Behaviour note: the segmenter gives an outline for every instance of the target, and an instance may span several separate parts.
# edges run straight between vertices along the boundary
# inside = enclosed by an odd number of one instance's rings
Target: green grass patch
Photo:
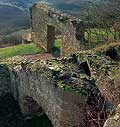
[[[42,52],[42,50],[34,44],[32,43],[30,44],[23,44],[15,46],[8,47],[4,48],[0,48],[0,59],[3,59],[15,56],[20,56],[30,54],[36,54]]]
[[[61,39],[59,38],[58,37],[55,41],[54,46],[52,51],[55,57],[56,56],[60,56],[60,52],[61,44]]]
[[[85,38],[89,43],[89,41],[92,42],[98,43],[102,41],[105,42],[103,41],[111,40],[115,40],[114,36],[115,38],[115,33],[114,29],[110,28],[112,29],[109,29],[105,28],[107,29],[100,28],[102,29],[95,28],[93,29],[88,29],[85,33]],[[119,35],[119,32],[116,32],[116,36],[118,39]],[[88,40],[89,37],[87,36],[91,36],[91,40]]]
[[[60,49],[61,45],[61,39],[59,38],[55,40],[54,48],[55,47],[59,49]]]

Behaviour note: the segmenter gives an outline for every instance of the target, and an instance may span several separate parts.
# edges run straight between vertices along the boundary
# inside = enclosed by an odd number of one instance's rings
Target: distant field
[[[30,54],[36,54],[42,52],[42,50],[34,44],[33,43],[31,44],[23,44],[15,46],[13,46],[5,48],[0,48],[0,59],[3,59],[15,56],[18,56]]]

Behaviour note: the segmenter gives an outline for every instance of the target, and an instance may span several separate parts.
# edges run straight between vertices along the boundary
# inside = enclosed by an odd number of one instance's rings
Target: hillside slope
[[[102,4],[106,4],[109,0],[94,0],[96,1],[90,0],[58,0],[60,1],[56,0],[45,0],[45,1],[53,4],[54,7],[55,5],[57,9],[58,8],[66,12],[70,13],[79,17],[80,17],[85,10],[87,8],[93,3],[98,5],[101,6]]]
[[[33,5],[32,4],[36,1],[38,0],[0,0],[0,36],[2,35],[9,34],[16,31],[17,30],[29,28],[29,7]]]
[[[0,0],[0,3],[4,4],[9,3],[9,4],[15,5],[19,7],[21,7],[25,9],[29,8],[29,6],[31,6],[35,2],[39,0]],[[39,1],[40,1],[40,0]]]
[[[26,11],[20,9],[20,8],[13,6],[8,5],[4,5],[0,4],[0,35],[8,34],[9,33],[13,32],[22,28],[28,28],[29,24],[29,13]]]

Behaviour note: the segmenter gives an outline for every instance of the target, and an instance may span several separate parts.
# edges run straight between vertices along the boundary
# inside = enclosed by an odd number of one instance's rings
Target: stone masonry
[[[87,53],[84,57],[84,54],[80,54],[79,56],[73,55],[71,57],[56,59],[51,59],[45,60],[40,58],[34,59],[26,56],[24,57],[16,57],[8,59],[2,62],[0,67],[1,71],[0,76],[2,80],[0,81],[1,89],[0,93],[8,93],[10,92],[19,103],[22,111],[26,115],[33,114],[41,114],[45,113],[51,121],[54,127],[93,127],[94,124],[97,127],[96,122],[97,121],[101,121],[102,126],[106,118],[103,117],[108,114],[105,113],[112,111],[113,107],[119,104],[120,100],[119,96],[120,94],[119,86],[120,80],[119,81],[120,64],[118,61],[114,61],[110,58]],[[94,118],[96,120],[95,122],[91,120]],[[104,110],[106,112],[100,112]]]
[[[32,37],[33,41],[41,47],[47,52],[51,53],[54,45],[55,37],[55,29],[57,28],[61,33],[62,46],[61,47],[61,56],[67,56],[71,54],[72,53],[80,51],[81,48],[80,45],[83,41],[84,40],[84,36],[85,28],[83,22],[79,19],[70,15],[63,13],[60,11],[56,10],[53,8],[44,4],[38,3],[34,5],[31,10],[31,15],[32,33]]]
[[[51,68],[54,68],[54,65],[51,65],[51,62],[42,60],[28,62],[28,60],[24,62],[25,61],[21,60],[20,64],[13,66],[13,68],[11,74],[11,91],[16,99],[17,101],[18,99],[23,114],[27,115],[26,113],[31,113],[30,110],[26,110],[26,106],[25,103],[26,99],[33,99],[39,105],[33,104],[31,108],[35,108],[33,106],[34,105],[36,109],[41,108],[42,108],[41,112],[45,112],[45,113],[52,122],[53,126],[56,127],[84,127],[86,123],[85,106],[87,97],[83,96],[76,92],[67,90],[67,91],[57,86],[58,83],[56,81],[53,77],[53,72],[55,71]],[[31,111],[36,111],[33,109],[31,109]],[[59,65],[57,65],[58,67],[59,69]]]

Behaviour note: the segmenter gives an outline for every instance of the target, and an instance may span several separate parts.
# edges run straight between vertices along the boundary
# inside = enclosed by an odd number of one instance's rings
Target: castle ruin
[[[71,56],[58,59],[50,58],[44,60],[41,53],[39,57],[24,56],[20,56],[1,61],[0,68],[0,95],[8,93],[11,93],[18,102],[20,106],[22,113],[26,115],[40,115],[44,113],[46,114],[54,127],[102,127],[107,117],[106,111],[110,111],[115,108],[109,106],[119,105],[120,99],[120,86],[119,88],[120,80],[120,63],[114,59],[104,55],[98,55],[98,53],[93,53],[86,52],[86,54],[74,54]],[[33,41],[45,50],[46,52],[51,53],[54,46],[55,36],[55,29],[57,28],[61,32],[62,38],[61,56],[68,56],[73,53],[80,51],[81,47],[80,46],[84,39],[84,32],[85,30],[84,23],[80,20],[68,15],[62,13],[54,9],[43,4],[36,4],[32,7],[31,14],[32,18],[31,22],[32,26],[32,37]],[[103,51],[99,53],[103,54]]]
[[[36,4],[32,7],[31,11],[32,31],[32,35],[33,41],[45,50],[46,52],[51,53],[54,46],[55,38],[55,29],[58,29],[61,33],[61,41],[62,45],[60,51],[60,55],[63,56],[68,56],[73,53],[76,52],[80,51],[81,48],[80,45],[83,41],[84,39],[84,35],[85,29],[83,21],[72,16],[61,12],[62,11],[58,11],[51,7],[40,3],[41,4]]]

